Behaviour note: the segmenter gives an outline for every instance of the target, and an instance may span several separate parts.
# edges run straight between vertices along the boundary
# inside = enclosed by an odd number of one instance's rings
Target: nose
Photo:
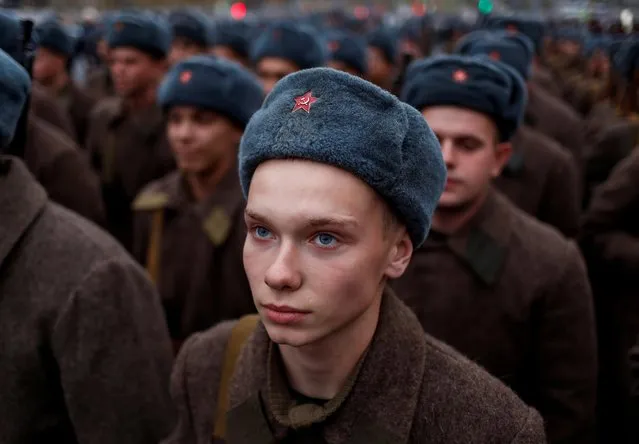
[[[177,125],[176,123],[174,129],[173,127],[174,136],[179,142],[184,143],[188,142],[191,140],[193,133],[191,126],[187,119],[185,119]]]
[[[299,289],[302,283],[302,277],[299,269],[296,265],[299,263],[295,246],[291,244],[287,245],[283,243],[274,261],[268,269],[265,275],[265,283],[271,288],[278,291],[287,291],[291,292]]]
[[[440,142],[441,146],[442,154],[445,164],[448,170],[455,167],[456,161],[456,155],[454,145],[451,140],[445,140]]]

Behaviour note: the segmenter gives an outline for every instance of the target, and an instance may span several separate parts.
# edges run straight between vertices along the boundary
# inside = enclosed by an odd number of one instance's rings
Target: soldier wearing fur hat
[[[329,54],[327,66],[354,75],[364,78],[368,72],[367,53],[367,47],[366,42],[362,37],[347,31],[334,31],[328,35],[328,48]]]
[[[287,23],[272,26],[263,31],[253,44],[251,48],[250,58],[256,72],[261,79],[264,90],[267,94],[271,91],[276,83],[284,77],[297,71],[326,65],[327,50],[318,35],[307,28]]]
[[[37,98],[31,102],[27,118],[25,139],[19,154],[26,166],[44,188],[51,200],[99,224],[103,224],[105,215],[100,194],[99,181],[85,157],[71,138],[42,117],[42,110],[51,110],[54,114],[65,115],[59,106],[48,97],[48,93],[32,88],[32,94],[38,90],[37,97],[45,96],[44,100]],[[5,49],[16,60],[22,60],[23,56],[19,50],[22,31],[20,23],[17,17],[4,13],[0,13],[0,28],[2,32],[0,39],[0,48]]]
[[[173,38],[170,52],[168,58],[170,64],[173,65],[183,60],[195,55],[206,53],[212,42],[213,32],[211,21],[205,15],[194,10],[183,9],[174,11],[169,15],[168,20],[171,27]]]
[[[433,217],[433,232],[422,248],[417,250],[407,271],[393,286],[416,313],[425,330],[477,362],[512,388],[526,402],[538,409],[544,419],[549,443],[590,443],[593,436],[597,367],[595,327],[590,288],[581,256],[575,245],[549,226],[540,223],[517,208],[490,185],[507,164],[512,150],[511,144],[524,112],[526,94],[523,79],[507,65],[482,57],[449,56],[420,62],[411,68],[401,98],[420,111],[439,139],[448,172],[446,186]]]
[[[495,186],[508,197],[520,208],[541,221],[552,225],[568,237],[574,237],[578,234],[581,205],[581,180],[576,161],[555,142],[527,125],[521,124],[511,141],[513,152],[499,177],[495,179]],[[514,69],[525,79],[529,79],[534,52],[533,44],[526,36],[520,33],[515,34],[503,31],[477,31],[468,35],[458,44],[456,51],[464,55],[483,55],[507,64]]]
[[[18,158],[0,154],[0,295],[0,380],[0,434],[3,444],[19,444],[51,441],[61,443],[156,443],[170,431],[173,419],[170,398],[167,389],[172,360],[169,340],[158,297],[143,272],[114,240],[90,223],[48,200],[45,192]],[[0,152],[8,148],[28,93],[30,81],[27,72],[0,50]]]
[[[368,65],[367,74],[367,80],[382,88],[390,91],[393,87],[393,83],[397,75],[398,51],[398,46],[397,37],[387,28],[381,27],[367,35],[367,61]]]
[[[122,13],[114,22],[107,37],[111,54],[111,71],[118,97],[99,102],[92,115],[87,145],[94,167],[100,173],[109,231],[129,250],[132,246],[132,216],[131,203],[144,186],[172,171],[176,167],[165,136],[163,113],[156,102],[157,89],[165,73],[167,64],[166,58],[171,45],[171,34],[167,24],[157,17],[140,13]]]
[[[42,86],[54,97],[61,108],[65,110],[73,123],[76,142],[82,147],[85,143],[88,131],[89,118],[96,101],[84,91],[74,84],[69,73],[70,62],[74,49],[74,40],[59,22],[45,22],[37,27],[35,31],[38,46],[33,67],[33,79]]]
[[[255,310],[242,263],[242,250],[246,234],[243,218],[244,204],[236,168],[237,151],[242,133],[251,116],[260,106],[264,98],[259,79],[236,63],[207,56],[196,56],[178,64],[168,74],[159,91],[158,102],[167,115],[167,136],[178,166],[178,170],[148,185],[132,204],[135,211],[134,254],[147,269],[159,288],[171,334],[177,349],[190,334],[206,329],[223,320],[238,318]]]
[[[250,38],[253,31],[250,26],[243,21],[233,21],[223,21],[216,24],[210,49],[211,54],[234,61],[248,68],[250,67],[249,55],[250,47]]]
[[[248,125],[240,146],[239,167],[241,184],[247,199],[245,220],[248,232],[244,249],[244,263],[259,316],[223,324],[189,339],[182,349],[174,371],[172,389],[180,414],[179,424],[166,443],[217,442],[264,444],[275,442],[404,443],[545,443],[540,417],[498,381],[448,347],[425,334],[415,316],[386,286],[387,280],[402,275],[414,251],[425,240],[434,209],[446,178],[438,142],[419,113],[380,88],[348,74],[322,67],[293,74],[280,81]]]

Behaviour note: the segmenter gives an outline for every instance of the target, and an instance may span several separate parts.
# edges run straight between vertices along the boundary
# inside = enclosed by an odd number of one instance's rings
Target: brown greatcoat
[[[92,97],[94,97],[99,100],[115,96],[115,93],[113,84],[108,67],[104,66],[97,67],[88,75],[86,87],[87,93]]]
[[[581,169],[583,163],[583,152],[586,145],[583,122],[574,110],[560,99],[553,96],[537,85],[530,83],[528,90],[528,101],[525,118],[526,122],[534,129],[541,132],[557,142],[572,154]]]
[[[68,86],[57,96],[58,103],[66,110],[74,126],[74,131],[76,135],[76,139],[80,147],[84,147],[88,133],[88,129],[91,113],[97,101],[86,92],[78,87],[71,81]]]
[[[511,141],[513,148],[513,154],[501,175],[495,181],[495,186],[521,209],[541,221],[553,226],[570,239],[578,235],[581,204],[581,191],[579,174],[574,159],[554,141],[527,126],[521,126]]]
[[[532,69],[531,74],[530,81],[535,84],[541,87],[546,91],[555,97],[561,97],[562,93],[561,89],[556,81],[553,76],[552,72],[542,66],[538,65]]]
[[[635,344],[639,331],[639,237],[639,150],[635,149],[630,156],[621,162],[612,172],[609,178],[596,190],[583,222],[582,243],[589,265],[597,307],[602,373],[601,377],[602,405],[607,407],[602,420],[607,442],[636,443],[638,438],[636,428],[639,418],[628,418],[626,408],[630,387],[627,357],[628,350]]]
[[[139,267],[115,241],[94,225],[47,200],[46,194],[19,160],[4,157],[0,177],[0,315],[0,441],[4,444],[64,443],[123,444],[155,444],[171,431],[174,418],[168,389],[172,360],[169,338],[163,318],[159,298]]]
[[[433,231],[423,247],[416,251],[405,275],[393,284],[408,306],[412,308],[428,333],[452,346],[510,386],[524,401],[538,410],[544,419],[549,443],[592,443],[595,411],[597,366],[595,326],[591,293],[584,265],[577,248],[553,229],[523,213],[497,191],[490,193],[482,208],[465,229],[450,237]]]
[[[70,117],[63,107],[58,104],[53,96],[48,93],[44,88],[34,83],[31,90],[30,105],[30,112],[42,120],[50,124],[59,129],[74,140],[77,138],[73,123]]]
[[[177,345],[193,333],[207,329],[223,320],[235,319],[256,311],[243,265],[242,256],[246,232],[243,215],[244,203],[236,168],[231,168],[211,196],[201,203],[195,202],[181,173],[175,172],[148,185],[134,202],[134,255],[147,269],[155,280],[162,298],[171,336]]]
[[[122,99],[114,98],[101,101],[95,108],[91,117],[90,130],[87,140],[87,149],[90,155],[92,165],[100,174],[107,217],[107,225],[110,232],[128,249],[132,248],[133,225],[131,204],[143,187],[152,181],[161,178],[175,169],[175,162],[166,139],[164,120],[161,110],[156,107],[132,113],[125,109]]]
[[[297,405],[292,401],[278,349],[270,340],[262,324],[258,326],[241,351],[230,387],[226,439],[213,442],[236,444],[302,443],[351,444],[480,444],[490,443],[545,444],[543,428],[538,414],[526,406],[505,386],[459,354],[424,333],[414,315],[390,290],[383,297],[379,322],[371,344],[340,393],[323,406]],[[172,393],[179,409],[179,424],[165,444],[203,444],[211,442],[218,390],[225,349],[234,322],[226,322],[204,333],[196,334],[187,341],[178,358],[172,377]]]
[[[50,199],[63,206],[101,225],[105,223],[105,217],[98,177],[90,167],[88,160],[69,137],[51,125],[31,115],[28,121],[24,154],[24,162],[31,172],[46,191]]]

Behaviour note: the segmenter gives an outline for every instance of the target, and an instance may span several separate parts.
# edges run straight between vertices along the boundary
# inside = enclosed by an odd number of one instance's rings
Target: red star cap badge
[[[490,58],[497,61],[501,60],[501,54],[497,51],[491,51],[489,55]]]
[[[468,74],[463,70],[460,69],[453,72],[453,80],[458,83],[462,83],[466,82],[468,78]]]
[[[330,51],[334,52],[338,50],[340,46],[339,42],[335,41],[331,41],[328,46]]]
[[[182,84],[186,84],[187,83],[191,80],[192,76],[192,72],[190,71],[185,71],[181,73],[180,77],[180,81]]]
[[[510,24],[506,26],[506,30],[511,33],[517,33],[518,31],[518,29],[516,25],[514,24]]]
[[[302,109],[308,113],[310,112],[311,105],[317,101],[317,98],[312,96],[312,91],[308,91],[307,93],[301,96],[295,98],[295,105],[292,112]]]

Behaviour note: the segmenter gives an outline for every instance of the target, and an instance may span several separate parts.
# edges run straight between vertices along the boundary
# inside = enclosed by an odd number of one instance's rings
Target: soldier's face
[[[42,85],[47,86],[59,75],[65,71],[66,67],[66,60],[64,57],[44,48],[38,48],[33,65],[33,79]]]
[[[163,60],[157,60],[145,53],[133,48],[121,47],[111,49],[110,54],[110,69],[116,93],[122,97],[130,97],[138,94],[157,84],[164,74],[166,67],[166,62]]]
[[[511,155],[511,146],[507,143],[499,144],[495,125],[487,116],[470,110],[454,107],[440,107],[425,108],[422,113],[439,140],[448,175],[445,189],[440,199],[438,208],[443,209],[463,208],[471,205],[486,194],[493,179],[499,175]]]
[[[260,77],[265,93],[268,94],[274,87],[276,83],[284,77],[300,70],[293,62],[284,59],[273,57],[266,57],[258,62],[256,68],[257,75]]]
[[[188,39],[177,37],[173,40],[169,56],[169,61],[170,65],[174,65],[183,60],[196,55],[201,54],[205,52],[205,48]]]
[[[214,112],[191,107],[180,106],[169,109],[167,119],[167,134],[170,145],[175,157],[178,168],[183,172],[189,174],[204,175],[213,171],[222,162],[227,163],[236,156],[237,148],[243,132],[227,118]]]
[[[389,227],[384,204],[374,191],[356,177],[340,169],[314,162],[298,160],[273,160],[261,164],[255,172],[250,187],[245,217],[247,228],[247,237],[244,249],[244,264],[256,306],[271,339],[282,346],[328,345],[366,326],[376,326],[382,289],[387,278],[401,277],[410,260],[412,245],[403,227],[396,223]]]
[[[234,61],[243,65],[244,66],[248,66],[247,59],[243,57],[237,53],[231,48],[227,46],[221,45],[217,45],[212,47],[209,51],[209,53],[221,58],[229,60]]]
[[[348,73],[355,76],[362,77],[362,73],[359,72],[359,71],[352,67],[341,61],[336,60],[332,60],[327,63],[327,67],[328,67],[341,71]]]
[[[369,81],[379,86],[382,86],[388,84],[393,75],[393,66],[388,64],[380,49],[373,47],[368,47],[368,55],[367,59],[368,65],[368,73],[367,77]]]

